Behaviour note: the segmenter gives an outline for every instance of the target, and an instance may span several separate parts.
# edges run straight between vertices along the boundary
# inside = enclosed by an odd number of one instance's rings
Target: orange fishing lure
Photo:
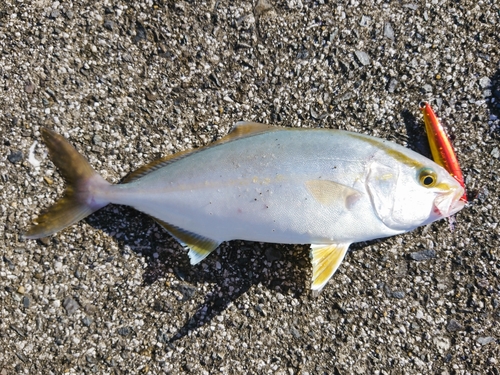
[[[426,130],[432,155],[435,162],[445,168],[461,185],[464,189],[464,194],[461,199],[463,202],[467,202],[467,196],[465,192],[465,186],[462,172],[460,168],[459,163],[450,140],[447,135],[434,112],[429,104],[430,103],[422,102],[420,108],[423,114]]]

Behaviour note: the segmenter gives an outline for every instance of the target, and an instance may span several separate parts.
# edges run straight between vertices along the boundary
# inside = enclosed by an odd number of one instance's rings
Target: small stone
[[[296,329],[296,328],[292,326],[290,329],[291,334],[297,339],[298,339],[302,336],[301,335],[300,331]]]
[[[446,338],[448,337],[443,337],[437,336],[439,337],[434,337],[433,342],[436,347],[440,353],[444,353],[444,352],[448,351],[451,345],[450,339]]]
[[[134,43],[138,43],[142,41],[143,40],[147,40],[147,34],[146,30],[143,25],[139,22],[137,20],[136,25],[136,34],[134,38],[133,39]]]
[[[476,340],[480,345],[484,345],[483,346],[495,341],[495,338],[489,336],[487,337],[480,337]]]
[[[158,95],[152,93],[148,91],[146,94],[146,99],[149,101],[154,101],[158,100]]]
[[[417,10],[418,8],[418,6],[417,5],[413,3],[408,3],[410,4],[404,4],[403,7],[413,10]]]
[[[67,297],[63,302],[63,306],[66,310],[67,314],[70,315],[74,314],[79,308],[79,304],[72,298],[71,297]]]
[[[25,308],[29,308],[30,306],[30,301],[29,297],[25,296],[24,296],[22,300],[23,307]]]
[[[394,36],[394,31],[392,26],[391,23],[385,23],[384,26],[384,37],[385,37],[391,40],[394,40],[395,34]]]
[[[309,56],[309,51],[307,49],[303,48],[297,54],[297,59],[307,59]]]
[[[85,316],[82,320],[82,324],[87,327],[89,327],[91,325],[92,321],[92,319],[87,316]]]
[[[421,261],[436,258],[436,252],[433,250],[422,250],[424,251],[410,253],[410,257],[411,259],[417,261]]]
[[[500,156],[500,152],[498,148],[499,147],[495,147],[491,152],[491,156],[494,158],[498,159]]]
[[[486,88],[490,88],[492,83],[490,78],[485,76],[486,77],[482,77],[479,81],[479,84],[481,88],[486,89]]]
[[[57,272],[61,272],[63,268],[63,266],[62,262],[56,261],[54,263],[54,271]]]
[[[41,244],[45,246],[49,246],[51,241],[49,237],[43,237],[38,240]]]
[[[394,291],[392,294],[393,298],[400,299],[404,299],[405,295],[406,294],[402,291]]]
[[[47,176],[44,176],[44,178],[45,182],[49,185],[52,185],[53,184],[53,180]]]
[[[92,140],[94,145],[98,146],[102,146],[102,140],[101,136],[100,136],[96,134],[96,136],[95,134]]]
[[[118,334],[125,337],[126,336],[128,336],[131,332],[131,328],[129,327],[120,327],[117,331]]]
[[[359,25],[363,27],[367,27],[370,23],[371,19],[370,17],[363,15],[360,21]]]
[[[366,52],[358,50],[356,52],[355,50],[355,55],[358,60],[361,64],[365,66],[370,64],[370,59],[369,55]]]
[[[394,78],[391,78],[388,84],[387,90],[391,93],[393,93],[395,90],[398,83],[398,80]]]
[[[29,94],[33,94],[33,93],[35,89],[35,85],[31,82],[27,82],[24,88],[25,92]]]
[[[461,323],[454,319],[451,319],[448,324],[446,328],[449,332],[454,332],[463,330],[464,328]]]
[[[22,151],[15,150],[11,150],[11,152],[7,157],[7,158],[12,164],[16,164],[20,162],[24,159],[24,155],[23,155]]]
[[[24,295],[25,291],[25,290],[24,286],[19,286],[18,291],[17,289],[17,293]]]
[[[424,84],[426,85],[422,86],[421,91],[424,93],[429,93],[433,91],[433,87],[429,84]]]
[[[55,9],[51,11],[50,16],[51,19],[55,19],[59,17],[60,15],[60,11],[57,9]]]
[[[110,31],[113,31],[114,27],[114,22],[110,20],[105,20],[104,24],[103,25],[104,28]]]

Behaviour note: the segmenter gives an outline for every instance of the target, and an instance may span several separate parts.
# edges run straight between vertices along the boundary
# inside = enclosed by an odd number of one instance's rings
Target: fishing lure
[[[460,184],[464,189],[464,193],[460,200],[466,203],[467,201],[467,196],[465,190],[465,185],[463,175],[457,158],[450,140],[440,122],[428,102],[421,102],[420,107],[423,114],[426,131],[432,155],[435,162],[445,168]]]

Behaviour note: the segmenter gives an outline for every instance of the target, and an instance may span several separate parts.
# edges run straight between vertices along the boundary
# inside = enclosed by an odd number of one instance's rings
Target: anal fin
[[[318,245],[314,244],[311,245],[311,255],[313,268],[313,272],[311,289],[313,290],[320,291],[326,284],[336,271],[347,253],[350,243],[341,243],[339,244],[322,244]]]
[[[200,262],[219,246],[220,242],[194,233],[162,221],[154,217],[155,220],[184,246],[189,249],[190,264],[194,265]]]

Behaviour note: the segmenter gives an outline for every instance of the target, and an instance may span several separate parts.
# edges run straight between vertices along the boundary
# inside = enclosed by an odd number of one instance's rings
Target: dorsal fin
[[[258,134],[263,133],[270,131],[274,131],[281,130],[282,128],[270,125],[259,123],[247,121],[241,121],[237,122],[227,135],[219,141],[224,141],[226,142],[230,140]]]
[[[172,162],[178,159],[186,156],[191,153],[195,152],[199,149],[189,149],[191,150],[186,150],[157,159],[147,164],[128,174],[120,183],[126,183],[131,182],[138,179],[143,176]]]
[[[241,121],[242,122],[237,122],[227,135],[219,140],[199,148],[182,151],[153,161],[143,166],[132,172],[123,179],[120,183],[127,183],[138,179],[149,173],[169,164],[175,161],[202,150],[208,148],[223,144],[234,140],[267,132],[268,131],[274,131],[281,130],[282,128],[255,122]]]

